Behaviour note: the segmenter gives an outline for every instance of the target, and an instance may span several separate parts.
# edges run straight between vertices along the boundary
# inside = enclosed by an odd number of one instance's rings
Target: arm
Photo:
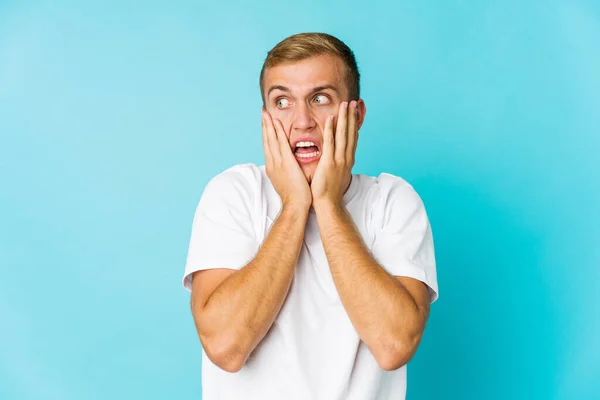
[[[322,204],[316,210],[322,240],[334,281],[342,302],[350,319],[362,340],[371,351],[382,369],[389,370],[397,369],[408,362],[415,353],[423,333],[428,316],[430,299],[428,290],[425,284],[412,278],[395,278],[380,266],[365,247],[350,217],[344,208],[329,204]]]
[[[323,152],[311,186],[314,207],[322,240],[334,282],[346,311],[358,334],[372,353],[382,369],[393,370],[407,363],[415,352],[420,340],[428,317],[430,297],[427,286],[418,280],[410,278],[395,278],[380,265],[365,247],[361,238],[343,204],[343,195],[351,181],[351,174],[358,138],[358,132],[366,111],[363,101],[342,102],[338,113],[335,135],[333,125],[334,116],[328,118],[324,129]],[[395,241],[376,241],[374,248],[383,248],[386,266],[400,262],[405,268],[411,261],[410,252],[414,251],[413,245],[407,246],[406,239],[415,242],[424,231],[421,226],[417,231],[406,230],[404,224],[412,219],[402,214],[409,210],[401,203],[401,207],[391,207],[396,215],[391,219],[394,230],[403,233],[395,236]],[[417,211],[414,215],[421,217],[419,202],[413,201]]]
[[[230,372],[236,372],[240,370],[253,350],[267,333],[279,311],[288,292],[304,234],[304,230],[308,213],[291,207],[284,207],[271,229],[256,257],[240,270],[228,273],[224,280],[221,270],[209,270],[196,272],[192,284],[191,307],[199,336],[208,357],[221,368]],[[211,284],[208,274],[212,274],[218,278],[215,284]],[[214,285],[219,285],[212,292]]]
[[[267,333],[278,313],[288,292],[304,235],[304,231],[312,198],[307,180],[295,159],[282,124],[279,120],[274,121],[266,110],[263,114],[263,142],[267,174],[282,202],[281,211],[255,257],[241,269],[234,272],[222,269],[213,269],[195,273],[192,283],[191,307],[199,336],[208,357],[221,368],[230,372],[240,371],[251,353]],[[245,240],[231,239],[245,229],[235,225],[240,223],[240,218],[233,218],[228,206],[236,194],[211,203],[215,207],[204,211],[213,214],[220,210],[220,215],[202,219],[205,223],[212,220],[211,225],[203,225],[199,238],[201,251],[195,251],[202,256],[213,251],[213,247],[227,248],[231,243],[230,253],[247,253],[250,247]],[[198,257],[198,263],[218,268],[214,264],[224,263],[225,254],[221,253],[210,257]],[[216,233],[219,243],[213,243]],[[237,259],[229,262],[233,268]],[[211,226],[219,232],[207,230]]]

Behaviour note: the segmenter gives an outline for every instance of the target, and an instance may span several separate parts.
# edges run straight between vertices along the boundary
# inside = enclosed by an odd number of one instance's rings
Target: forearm
[[[238,360],[237,364],[243,365],[250,354],[266,334],[278,313],[289,290],[303,237],[308,212],[303,212],[296,209],[284,207],[269,232],[255,258],[242,268],[229,276],[215,289],[204,305],[194,313],[198,325],[204,328],[199,330],[200,337],[204,345],[210,344],[212,351],[220,354],[227,353],[226,358]]]
[[[397,364],[394,360],[411,358],[421,337],[426,312],[418,307],[410,293],[400,282],[381,267],[366,248],[350,216],[342,206],[321,205],[317,211],[318,224],[322,240],[333,278],[341,300],[350,319],[359,335],[381,365],[387,366]]]

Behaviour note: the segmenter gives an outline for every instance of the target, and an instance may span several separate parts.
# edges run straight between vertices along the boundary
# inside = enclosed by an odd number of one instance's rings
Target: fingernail
[[[348,102],[344,102],[343,105],[344,108],[347,108],[348,106]]]

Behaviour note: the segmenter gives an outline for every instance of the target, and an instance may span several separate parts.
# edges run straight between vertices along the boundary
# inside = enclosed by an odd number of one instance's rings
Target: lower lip
[[[316,156],[310,157],[300,157],[296,156],[295,158],[297,159],[300,164],[308,164],[316,161],[320,158],[321,154],[320,151]]]

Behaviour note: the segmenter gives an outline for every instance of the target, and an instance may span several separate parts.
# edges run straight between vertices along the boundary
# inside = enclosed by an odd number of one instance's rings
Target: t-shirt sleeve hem
[[[182,282],[183,288],[190,292],[191,292],[192,286],[192,277],[195,272],[200,271],[214,269],[225,269],[238,270],[245,266],[248,262],[242,263],[227,263],[222,260],[220,262],[204,263],[186,267]],[[237,265],[239,267],[232,267],[232,265]]]
[[[392,276],[399,277],[407,277],[415,279],[421,281],[427,285],[430,297],[430,304],[434,303],[439,297],[437,283],[436,279],[430,279],[422,268],[419,267],[410,263],[405,263],[401,265],[396,265],[391,267],[383,266]]]

